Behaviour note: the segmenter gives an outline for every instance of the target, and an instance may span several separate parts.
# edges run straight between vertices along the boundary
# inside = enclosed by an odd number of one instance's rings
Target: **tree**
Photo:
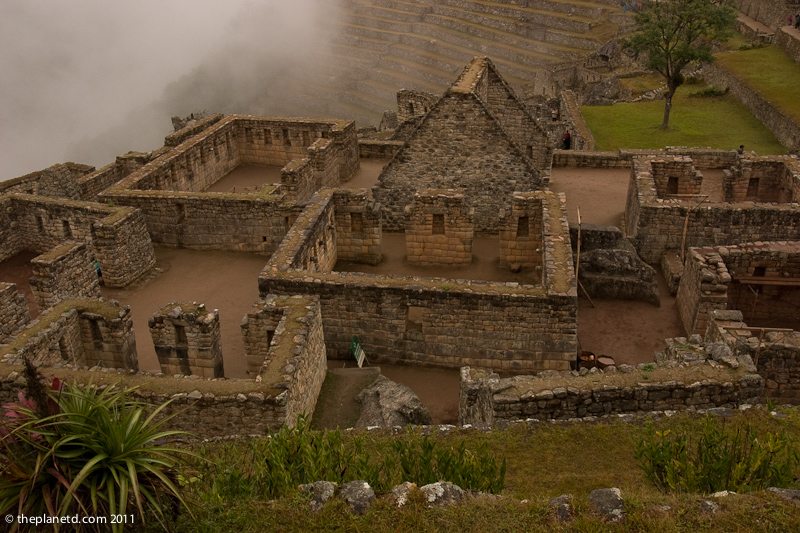
[[[660,128],[668,129],[673,96],[678,88],[685,81],[682,72],[686,66],[695,61],[713,62],[712,48],[713,42],[726,38],[730,35],[735,17],[735,11],[726,1],[700,0],[656,0],[647,4],[635,17],[635,29],[627,44],[636,52],[646,54],[648,68],[656,71],[664,77],[667,87],[663,120]]]

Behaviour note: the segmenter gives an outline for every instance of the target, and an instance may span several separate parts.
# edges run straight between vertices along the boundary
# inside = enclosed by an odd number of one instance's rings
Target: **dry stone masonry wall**
[[[170,303],[150,318],[148,324],[162,373],[169,375],[195,375],[207,378],[218,378],[224,376],[223,360],[220,344],[219,310],[208,311],[203,304]]]
[[[66,299],[73,298],[91,298],[100,296],[100,288],[99,279],[95,269],[94,260],[91,252],[86,244],[73,241],[68,241],[43,254],[38,256],[31,261],[33,269],[33,276],[30,281],[33,293],[41,309],[49,308]]]
[[[463,265],[472,263],[472,245],[474,236],[473,211],[466,203],[463,193],[450,189],[425,189],[416,194],[412,203],[405,208],[407,221],[405,233],[407,259],[411,264],[428,265]]]
[[[16,284],[10,283],[0,282],[0,344],[5,343],[12,339],[30,320],[30,315],[26,299],[17,289]]]

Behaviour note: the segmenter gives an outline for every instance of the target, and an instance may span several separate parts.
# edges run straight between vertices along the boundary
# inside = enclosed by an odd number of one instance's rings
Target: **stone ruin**
[[[223,363],[220,342],[219,311],[215,310],[208,311],[203,304],[182,304],[170,303],[149,319],[148,324],[162,373],[169,375],[177,374],[196,375],[206,378],[219,378],[224,376]]]
[[[551,108],[566,116],[578,112],[576,101],[550,102],[533,110],[521,101],[489,58],[474,58],[441,96],[406,89],[397,94],[396,121],[387,119],[381,137],[359,138],[353,121],[211,114],[191,120],[165,138],[164,147],[147,154],[131,152],[100,169],[68,162],[0,184],[0,261],[33,251],[30,301],[42,309],[39,315],[14,284],[0,283],[0,397],[11,396],[19,380],[20,361],[26,357],[67,379],[88,382],[97,371],[141,388],[147,401],[174,400],[169,409],[186,411],[173,424],[212,435],[264,432],[313,414],[329,359],[347,359],[355,336],[374,361],[462,369],[460,421],[483,426],[523,417],[566,418],[650,410],[739,405],[766,395],[796,401],[796,258],[800,226],[798,158],[741,156],[729,151],[678,149],[608,152],[557,151]],[[589,294],[657,302],[654,265],[661,263],[676,298],[688,339],[671,339],[653,366],[574,369],[578,345],[578,294],[576,234],[567,221],[564,194],[549,191],[551,166],[631,169],[624,224],[619,228],[582,227],[581,288]],[[111,287],[130,290],[157,273],[154,245],[196,249],[257,252],[265,256],[258,297],[240,323],[248,378],[227,377],[219,314],[193,302],[163,305],[148,324],[162,373],[140,372],[130,309],[101,296]],[[372,189],[345,189],[369,159],[387,160]],[[250,164],[264,171],[258,187],[225,189],[225,177]],[[404,242],[403,266],[415,274],[399,274],[387,263],[386,242]],[[470,268],[483,260],[505,281],[470,277]],[[720,182],[704,178],[704,169],[726,169]],[[444,265],[448,277],[430,274]],[[484,256],[486,243],[497,257]]]

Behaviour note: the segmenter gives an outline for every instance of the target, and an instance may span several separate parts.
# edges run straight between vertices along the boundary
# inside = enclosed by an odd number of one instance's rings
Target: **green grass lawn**
[[[734,50],[721,53],[716,56],[718,64],[733,73],[747,85],[759,93],[774,105],[784,111],[796,121],[800,122],[800,66],[775,45],[745,50]]]
[[[719,97],[694,97],[690,95],[706,88],[701,85],[686,85],[679,88],[674,98],[670,121],[670,129],[665,131],[659,128],[662,121],[664,102],[660,100],[632,103],[620,103],[609,106],[582,106],[582,112],[595,138],[597,150],[614,150],[622,148],[660,148],[672,146],[707,147],[725,149],[735,149],[743,143],[747,150],[753,150],[762,155],[773,154],[784,154],[786,150],[768,129],[761,124],[748,110],[731,95]]]
[[[552,424],[544,422],[527,428],[524,424],[496,431],[457,430],[433,436],[445,445],[454,445],[463,439],[471,450],[484,444],[495,456],[508,459],[505,488],[500,496],[479,497],[467,505],[430,509],[418,495],[400,510],[385,499],[379,499],[364,516],[355,516],[341,501],[333,500],[318,513],[310,513],[307,501],[297,494],[273,500],[250,491],[238,473],[246,472],[257,459],[248,454],[247,441],[240,440],[194,445],[194,450],[211,462],[184,468],[183,477],[196,479],[182,490],[196,516],[180,515],[173,531],[387,531],[564,531],[547,507],[549,499],[564,493],[573,494],[577,517],[569,526],[570,531],[789,531],[800,522],[800,507],[762,490],[719,499],[720,511],[713,515],[701,510],[701,501],[710,497],[697,493],[664,494],[647,480],[634,457],[635,444],[646,429],[642,423],[611,422]],[[771,417],[763,408],[735,414],[726,423],[739,427],[749,424],[760,432],[786,431],[795,442],[800,436],[800,412],[792,408],[784,418]],[[626,502],[627,518],[623,525],[607,525],[589,510],[587,495],[592,489],[619,486]],[[367,440],[364,452],[379,457],[397,437],[386,431],[346,432],[346,440],[362,434]],[[658,429],[698,429],[702,421],[698,416],[678,415],[656,422]],[[666,504],[670,510],[658,509]]]

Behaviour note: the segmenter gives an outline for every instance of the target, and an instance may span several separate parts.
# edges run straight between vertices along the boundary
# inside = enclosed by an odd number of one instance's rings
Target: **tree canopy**
[[[735,10],[724,0],[655,0],[647,4],[635,17],[635,29],[628,41],[629,46],[638,53],[645,55],[648,68],[656,71],[664,77],[667,87],[662,128],[668,129],[673,96],[678,87],[684,83],[683,71],[687,65],[697,61],[713,61],[712,51],[713,43],[729,36],[735,19]]]

